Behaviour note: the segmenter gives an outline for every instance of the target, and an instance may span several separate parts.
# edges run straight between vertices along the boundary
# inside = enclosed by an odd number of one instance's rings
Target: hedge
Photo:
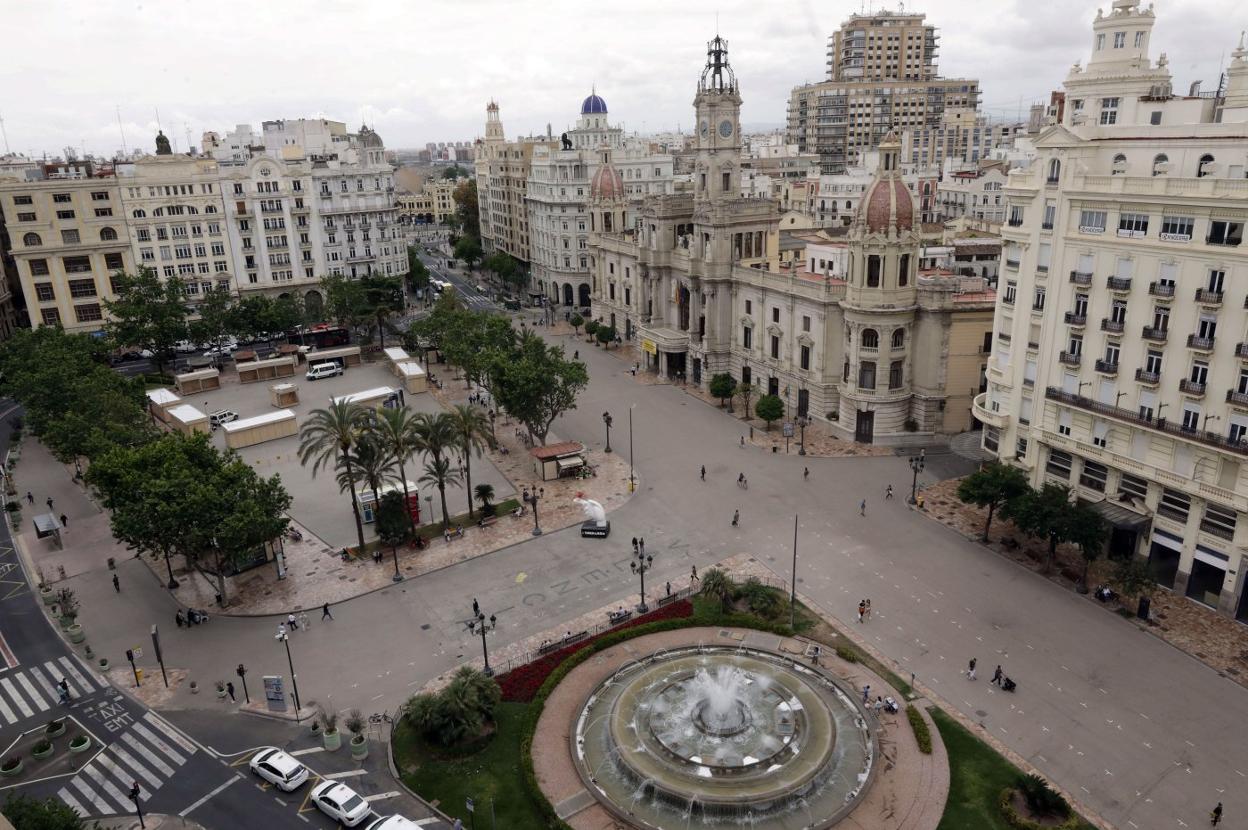
[[[932,754],[933,749],[930,729],[917,707],[907,703],[906,710],[907,718],[915,735],[919,750],[924,754]]]

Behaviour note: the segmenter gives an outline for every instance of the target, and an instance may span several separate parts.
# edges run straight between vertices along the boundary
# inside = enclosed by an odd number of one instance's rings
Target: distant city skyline
[[[108,157],[123,147],[151,149],[158,123],[182,153],[206,130],[227,131],[237,124],[279,118],[324,117],[346,122],[353,131],[366,121],[392,149],[419,149],[429,142],[470,140],[482,134],[486,101],[497,100],[508,136],[567,130],[592,87],[608,101],[612,123],[647,134],[690,127],[694,86],[708,40],[717,30],[727,38],[744,99],[743,122],[754,127],[783,125],[791,87],[824,79],[827,38],[858,6],[807,2],[694,2],[674,6],[646,1],[578,16],[530,2],[422,3],[419,12],[397,1],[354,6],[218,3],[208,15],[185,5],[51,2],[9,5],[4,14],[11,37],[0,70],[0,113],[11,152],[58,155],[66,147]],[[1043,4],[1015,3],[984,12],[953,0],[909,4],[905,11],[926,13],[941,33],[939,62],[942,75],[980,80],[984,113],[995,118],[1026,117],[1029,104],[1046,101],[1075,61],[1085,61],[1091,48],[1087,32],[1098,7],[1109,10],[1111,1],[1065,0]],[[1152,56],[1168,53],[1177,93],[1199,80],[1210,91],[1248,19],[1230,0],[1163,0],[1156,9],[1159,20]]]

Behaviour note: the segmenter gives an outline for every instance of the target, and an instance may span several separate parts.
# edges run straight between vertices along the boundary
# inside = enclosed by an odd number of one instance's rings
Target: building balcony
[[[1172,298],[1175,293],[1175,288],[1174,284],[1168,283],[1162,283],[1155,281],[1150,283],[1149,292],[1151,296],[1162,298]]]
[[[1077,285],[1090,286],[1092,282],[1093,275],[1090,273],[1072,270],[1070,274],[1070,282]]]
[[[1195,298],[1198,303],[1208,306],[1220,306],[1223,301],[1224,293],[1221,291],[1216,291],[1202,288],[1195,291]]]
[[[983,423],[996,428],[1004,428],[1008,419],[1007,414],[989,409],[988,393],[984,392],[974,397],[972,409],[974,417]]]
[[[1168,330],[1164,328],[1160,328],[1148,326],[1144,326],[1142,330],[1142,335],[1143,339],[1163,343],[1167,341],[1168,335]]]
[[[1082,327],[1086,326],[1087,320],[1086,314],[1082,314],[1071,311],[1064,314],[1064,322],[1069,325],[1077,327]]]
[[[1020,227],[1024,224],[1022,218],[1010,218],[1006,224],[1010,227]]]
[[[1206,390],[1206,384],[1185,378],[1180,380],[1179,385],[1179,391],[1190,396],[1204,397]]]
[[[1081,363],[1081,354],[1063,351],[1059,353],[1059,361],[1064,364],[1074,366],[1079,366]]]
[[[1188,336],[1186,343],[1188,348],[1202,352],[1210,352],[1214,349],[1215,337],[1203,337],[1193,334]]]
[[[1095,361],[1095,370],[1100,373],[1108,375],[1117,375],[1119,367],[1118,362],[1111,362],[1101,359]]]
[[[1228,389],[1226,393],[1226,402],[1236,406],[1248,408],[1248,393],[1241,392],[1233,389]]]
[[[1115,321],[1108,318],[1103,318],[1100,327],[1102,331],[1119,334],[1124,332],[1125,325],[1123,321]]]
[[[1109,290],[1117,292],[1125,292],[1130,291],[1132,283],[1132,278],[1126,277],[1111,276],[1107,280],[1107,286]]]
[[[1159,385],[1160,379],[1160,373],[1150,371],[1142,368],[1135,371],[1135,380],[1143,384],[1153,386]]]
[[[1163,419],[1146,417],[1137,411],[1099,402],[1055,387],[1048,387],[1045,394],[1047,399],[1056,401],[1091,412],[1146,428],[1152,429],[1239,455],[1248,456],[1248,441],[1231,441],[1227,436],[1207,431],[1186,429],[1179,423],[1170,422]]]
[[[1235,350],[1235,356],[1242,359],[1248,359],[1248,342],[1242,342],[1237,344]]]
[[[1020,260],[1012,260],[1006,259],[1005,263],[1007,267],[1017,270],[1020,265]]]

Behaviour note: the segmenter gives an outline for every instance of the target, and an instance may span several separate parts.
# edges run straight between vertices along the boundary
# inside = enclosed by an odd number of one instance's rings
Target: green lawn
[[[395,760],[405,784],[428,799],[438,799],[437,807],[449,815],[462,819],[466,828],[470,826],[470,817],[465,807],[466,797],[474,798],[478,830],[493,830],[490,823],[491,800],[498,828],[514,828],[518,830],[539,830],[544,826],[538,813],[531,803],[524,787],[520,763],[521,728],[528,703],[500,703],[495,712],[497,732],[479,752],[455,757],[414,737],[404,720],[396,725],[393,745]]]

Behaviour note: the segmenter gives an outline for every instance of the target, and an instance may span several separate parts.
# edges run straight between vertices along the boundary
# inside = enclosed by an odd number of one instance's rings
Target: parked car
[[[238,420],[238,414],[230,410],[220,410],[210,414],[210,424],[214,429],[223,424],[232,422]]]
[[[388,817],[380,817],[369,823],[364,830],[420,830],[421,826],[415,822],[403,816],[395,814]]]
[[[284,792],[291,792],[306,782],[309,776],[309,770],[289,754],[275,747],[264,747],[253,757],[248,765],[254,773]]]
[[[311,799],[322,812],[350,828],[359,824],[371,814],[370,804],[348,786],[337,781],[329,780],[318,785],[311,791]]]
[[[306,375],[307,380],[312,381],[323,378],[333,377],[342,374],[343,370],[340,364],[329,362],[315,364],[308,368]]]

